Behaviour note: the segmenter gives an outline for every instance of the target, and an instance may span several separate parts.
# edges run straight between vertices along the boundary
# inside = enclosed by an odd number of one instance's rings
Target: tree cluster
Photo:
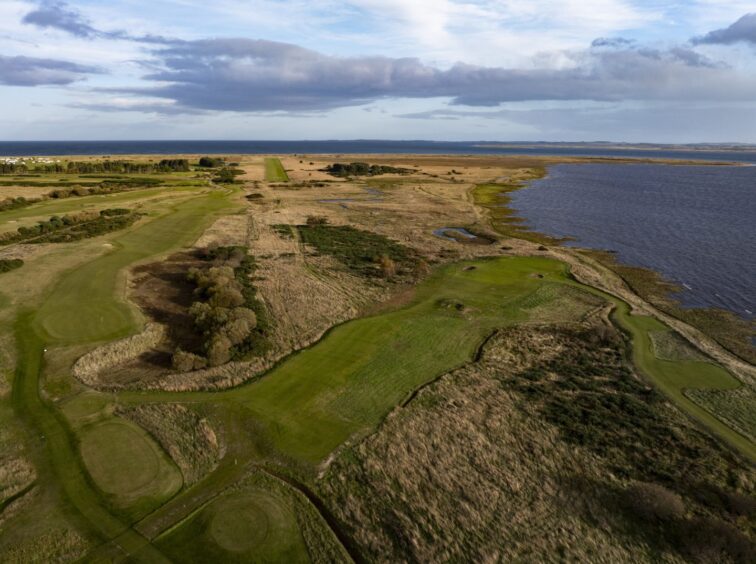
[[[413,170],[383,165],[372,165],[362,162],[354,162],[349,164],[339,163],[334,163],[321,170],[335,176],[339,177],[354,176],[373,176],[385,174],[411,174]]]
[[[245,171],[233,168],[225,167],[220,169],[217,173],[213,178],[213,182],[223,184],[232,184],[237,183],[236,176],[243,175]]]
[[[174,354],[173,365],[176,370],[187,371],[209,366],[217,366],[242,357],[259,346],[256,341],[263,339],[262,333],[266,325],[264,313],[258,301],[250,279],[254,266],[252,258],[248,256],[246,247],[220,247],[208,251],[206,259],[213,265],[206,268],[192,268],[187,276],[195,286],[195,300],[189,310],[196,329],[202,336],[202,355],[180,350]]]
[[[85,212],[63,216],[52,216],[48,220],[40,221],[35,225],[18,227],[18,231],[5,233],[0,236],[0,245],[23,242],[30,243],[47,243],[70,242],[93,237],[127,227],[135,222],[142,215],[137,212],[122,208],[106,209],[99,212]]]
[[[37,164],[31,170],[26,164],[0,163],[0,173],[4,174],[25,173],[31,171],[41,173],[79,174],[105,173],[120,174],[146,174],[166,172],[190,172],[189,160],[185,159],[163,159],[157,163],[135,162],[120,160],[88,161],[71,161],[64,163]]]
[[[198,166],[204,168],[216,168],[224,166],[225,162],[223,158],[212,157],[208,156],[204,156],[199,159]]]

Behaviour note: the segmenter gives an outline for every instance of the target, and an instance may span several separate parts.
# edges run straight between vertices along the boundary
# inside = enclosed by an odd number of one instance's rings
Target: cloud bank
[[[636,47],[627,40],[598,40],[589,50],[566,53],[569,63],[564,69],[517,69],[477,66],[459,63],[445,70],[428,65],[415,58],[359,57],[333,57],[291,44],[251,39],[209,39],[184,42],[152,51],[159,70],[142,77],[149,82],[159,82],[159,86],[128,89],[121,92],[172,100],[180,107],[191,109],[250,112],[277,111],[319,111],[363,104],[386,98],[450,98],[453,105],[496,106],[504,102],[584,100],[588,101],[667,100],[753,100],[756,96],[756,77],[745,76],[683,45],[665,50]]]
[[[732,44],[740,42],[750,43],[756,46],[756,13],[750,13],[743,16],[733,23],[729,27],[712,31],[701,37],[692,39],[694,44]]]
[[[67,85],[85,78],[90,74],[98,74],[102,72],[97,68],[60,60],[17,56],[10,57],[0,55],[0,84],[14,86]]]

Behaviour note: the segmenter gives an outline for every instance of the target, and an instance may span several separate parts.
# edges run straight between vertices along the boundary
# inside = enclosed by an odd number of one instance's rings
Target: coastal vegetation
[[[115,193],[53,198],[0,212],[23,244],[3,248],[1,264],[24,264],[4,272],[0,292],[0,399],[0,561],[273,561],[302,562],[512,560],[753,561],[753,396],[750,382],[728,356],[637,299],[612,271],[599,269],[584,255],[517,231],[497,213],[496,191],[536,175],[546,162],[488,157],[381,157],[381,165],[411,172],[379,180],[353,175],[325,181],[328,159],[315,157],[289,159],[243,158],[234,166],[219,158],[198,171],[164,173],[158,185]],[[485,244],[435,234],[462,227]],[[88,234],[65,245],[51,244],[76,228]],[[114,231],[101,225],[135,219]],[[40,173],[39,183],[54,179],[59,173]],[[236,183],[220,180],[227,169]],[[144,172],[119,179],[128,184]]]

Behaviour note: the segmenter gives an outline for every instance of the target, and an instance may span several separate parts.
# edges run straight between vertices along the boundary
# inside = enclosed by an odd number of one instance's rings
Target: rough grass
[[[744,386],[738,389],[728,390],[689,389],[684,391],[685,396],[698,405],[702,407],[749,439],[752,443],[756,443],[756,393],[750,387]]]
[[[406,407],[397,409],[373,436],[346,451],[331,465],[320,487],[340,521],[359,544],[367,561],[558,561],[669,562],[709,560],[748,562],[754,546],[747,536],[748,524],[741,516],[753,487],[753,469],[689,423],[686,417],[668,406],[661,396],[637,380],[626,367],[620,339],[605,331],[525,327],[505,330],[488,342],[481,360],[445,376],[421,392]],[[657,492],[655,500],[682,498],[682,513],[656,505],[638,506],[638,483]],[[729,540],[724,545],[711,535],[714,530]]]
[[[662,360],[679,361],[683,360],[702,361],[706,361],[710,360],[709,358],[693,346],[679,334],[673,331],[649,332],[649,335],[655,356]]]
[[[119,415],[135,423],[147,431],[169,455],[180,469],[187,487],[195,483],[215,468],[225,452],[225,447],[208,421],[186,407],[179,404],[158,404],[120,408],[116,411]]]
[[[278,158],[265,158],[264,162],[265,168],[265,179],[269,182],[289,182],[289,177],[281,162]]]
[[[78,359],[72,368],[73,375],[81,381],[90,385],[95,385],[99,383],[98,375],[103,371],[116,366],[122,363],[136,358],[155,346],[164,338],[166,333],[165,326],[157,323],[148,323],[142,332],[102,346],[86,354]]]

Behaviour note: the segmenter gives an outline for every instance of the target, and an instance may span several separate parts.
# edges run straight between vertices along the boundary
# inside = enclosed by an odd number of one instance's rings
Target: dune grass
[[[289,178],[279,158],[265,158],[264,162],[265,166],[265,180],[271,182],[288,182]]]

